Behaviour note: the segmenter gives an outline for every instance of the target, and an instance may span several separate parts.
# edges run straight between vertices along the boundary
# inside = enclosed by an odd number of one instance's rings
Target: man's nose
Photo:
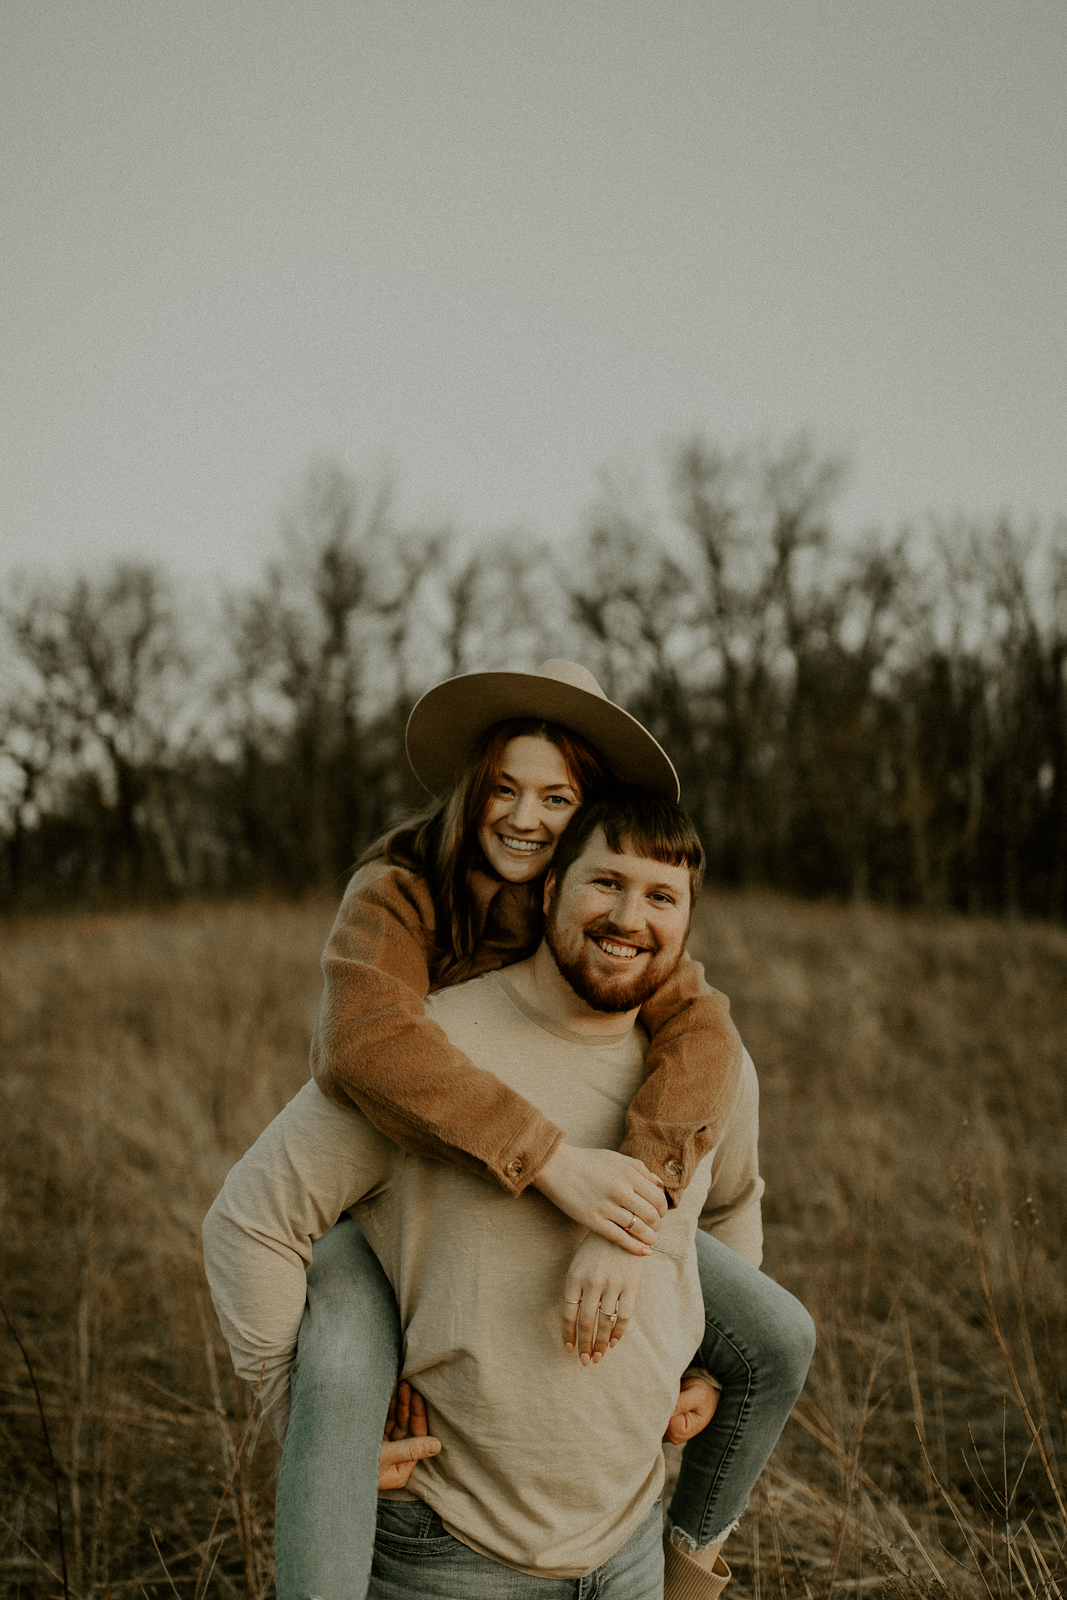
[[[645,919],[644,913],[643,898],[639,891],[622,892],[612,909],[612,920],[621,932],[634,932],[643,927]]]

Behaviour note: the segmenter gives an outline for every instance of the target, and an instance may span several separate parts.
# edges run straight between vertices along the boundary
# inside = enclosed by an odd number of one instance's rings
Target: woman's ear
[[[544,882],[544,888],[542,906],[543,913],[547,916],[552,897],[555,887],[555,876],[554,869],[550,868]]]

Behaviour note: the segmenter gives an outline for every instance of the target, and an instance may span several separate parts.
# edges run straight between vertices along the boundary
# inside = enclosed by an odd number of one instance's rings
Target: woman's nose
[[[540,820],[540,812],[536,795],[526,793],[518,796],[511,812],[510,819],[512,825],[518,829],[532,829],[538,827]]]

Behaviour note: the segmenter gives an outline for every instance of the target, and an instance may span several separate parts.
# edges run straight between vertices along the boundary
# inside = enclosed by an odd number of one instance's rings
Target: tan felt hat
[[[680,791],[676,770],[659,744],[635,718],[608,699],[588,668],[569,661],[552,659],[532,672],[505,671],[468,673],[445,681],[424,694],[411,711],[406,730],[406,752],[415,775],[432,794],[441,795],[453,786],[481,736],[496,723],[516,718],[536,718],[556,723],[581,736],[629,782],[651,788],[677,801]]]

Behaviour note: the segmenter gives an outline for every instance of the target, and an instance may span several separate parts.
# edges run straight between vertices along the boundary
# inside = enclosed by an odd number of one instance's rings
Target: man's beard
[[[609,1013],[630,1011],[641,1006],[654,995],[677,965],[682,953],[664,954],[659,946],[652,948],[650,961],[642,963],[641,970],[632,977],[625,973],[597,973],[591,969],[588,938],[614,939],[623,944],[632,944],[632,940],[618,930],[607,916],[578,930],[571,940],[566,939],[556,914],[555,901],[550,906],[544,933],[544,938],[561,974],[579,997],[594,1010]],[[641,956],[634,956],[634,963],[641,961]]]

